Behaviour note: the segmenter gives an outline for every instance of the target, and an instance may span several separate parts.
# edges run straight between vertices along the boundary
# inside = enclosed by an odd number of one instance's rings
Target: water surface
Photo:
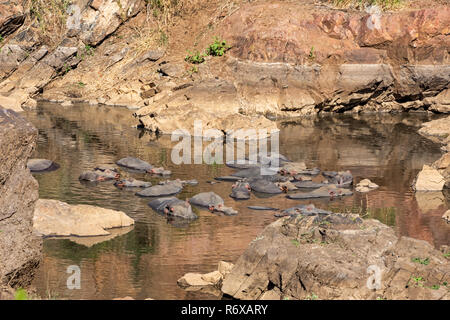
[[[441,192],[416,195],[411,191],[410,185],[421,167],[438,159],[441,154],[440,147],[416,133],[420,123],[430,119],[425,114],[352,116],[346,115],[280,122],[280,151],[294,161],[304,161],[310,167],[318,167],[324,170],[351,170],[357,182],[366,177],[381,186],[378,190],[365,194],[356,193],[344,199],[303,201],[286,199],[283,195],[264,197],[253,195],[249,201],[236,201],[229,197],[231,183],[224,182],[211,185],[207,182],[216,176],[231,174],[233,170],[223,165],[174,165],[170,159],[171,149],[174,145],[167,136],[158,137],[134,127],[136,123],[128,109],[82,105],[63,107],[57,104],[41,103],[36,110],[27,111],[25,115],[39,130],[38,144],[33,157],[52,159],[61,166],[57,171],[35,175],[40,185],[40,197],[60,200],[73,204],[83,203],[124,211],[137,222],[133,228],[113,230],[110,237],[101,238],[45,239],[44,244],[44,258],[33,285],[43,297],[81,299],[108,299],[127,296],[142,299],[150,297],[156,299],[215,299],[213,295],[182,290],[176,284],[176,280],[187,272],[209,272],[217,269],[217,261],[222,260],[235,262],[249,244],[267,225],[276,220],[272,212],[248,210],[247,205],[258,205],[287,208],[300,203],[313,203],[318,207],[339,212],[353,212],[365,217],[372,217],[394,227],[398,234],[425,240],[437,247],[449,243],[450,226],[440,218],[447,208],[450,196]],[[222,216],[195,209],[199,219],[187,225],[172,224],[147,206],[148,199],[136,197],[133,191],[119,190],[110,183],[102,183],[95,186],[80,184],[78,177],[82,171],[91,169],[100,164],[112,164],[124,156],[136,156],[156,166],[163,166],[172,170],[172,178],[197,179],[200,185],[186,187],[178,197],[184,199],[200,192],[213,191],[222,196],[226,204],[240,211],[236,217]],[[78,265],[81,269],[81,290],[68,290],[66,286],[67,275],[66,270],[69,265]],[[142,174],[132,174],[122,171],[123,174],[155,183],[159,180]]]

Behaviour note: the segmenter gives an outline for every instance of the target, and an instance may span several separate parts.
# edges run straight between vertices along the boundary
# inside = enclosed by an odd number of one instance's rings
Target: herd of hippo
[[[292,199],[305,199],[326,197],[331,198],[352,195],[350,188],[353,183],[353,175],[348,171],[322,171],[318,168],[307,168],[303,162],[293,162],[280,154],[270,154],[266,156],[258,156],[256,162],[245,159],[226,162],[227,166],[237,170],[229,176],[216,177],[215,180],[233,182],[230,197],[236,200],[245,200],[250,198],[251,192],[263,194],[274,194],[287,193],[286,197]],[[93,170],[83,172],[79,177],[79,181],[95,183],[110,180],[115,180],[114,185],[119,188],[133,188],[140,189],[135,194],[141,197],[149,197],[153,199],[147,204],[157,212],[175,218],[180,218],[192,220],[197,218],[190,205],[206,208],[210,211],[228,215],[234,215],[238,212],[230,207],[225,206],[224,201],[220,196],[213,192],[202,192],[189,199],[181,200],[175,197],[187,185],[198,185],[197,180],[160,180],[156,186],[150,182],[138,180],[133,178],[122,179],[118,170],[111,166],[97,166]],[[172,172],[161,167],[155,168],[147,162],[133,157],[127,157],[119,160],[115,163],[130,173],[144,173],[161,177],[168,177]],[[315,215],[331,215],[329,211],[319,209],[311,205],[298,205],[281,211],[277,208],[257,206],[247,206],[252,210],[267,210],[280,211],[274,216]],[[50,160],[42,159],[31,159],[27,165],[31,172],[41,172],[57,170],[59,166]],[[324,179],[318,182],[313,182],[313,178],[318,177],[321,172]]]

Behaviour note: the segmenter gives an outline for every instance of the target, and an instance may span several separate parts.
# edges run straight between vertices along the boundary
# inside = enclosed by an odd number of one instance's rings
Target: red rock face
[[[17,1],[0,1],[0,36],[4,37],[5,36],[10,34],[20,27],[24,21],[25,17],[23,10],[23,6]]]
[[[387,63],[448,63],[448,49],[450,45],[450,8],[446,6],[416,10],[408,10],[392,13],[371,13],[355,11],[334,11],[311,7],[304,4],[265,4],[249,5],[240,9],[224,21],[223,37],[233,40],[235,47],[231,52],[235,57],[257,61],[274,62],[284,62],[304,64],[309,63]]]

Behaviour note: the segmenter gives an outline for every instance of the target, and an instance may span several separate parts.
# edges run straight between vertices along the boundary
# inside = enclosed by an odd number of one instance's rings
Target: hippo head
[[[232,185],[232,192],[231,196],[237,199],[248,199],[250,194],[251,188],[249,183],[245,181],[238,181],[238,182]]]
[[[169,205],[164,209],[164,213],[174,216],[178,217],[189,218],[194,218],[195,216],[192,210],[191,206],[188,201],[177,201],[176,203]]]
[[[237,211],[230,207],[227,207],[222,204],[219,204],[215,206],[214,205],[210,205],[209,208],[210,211],[213,212],[215,211],[223,213],[227,215],[236,215],[237,213]]]

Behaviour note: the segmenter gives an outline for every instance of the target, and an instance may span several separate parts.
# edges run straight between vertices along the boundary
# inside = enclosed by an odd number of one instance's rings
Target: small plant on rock
[[[185,57],[185,61],[186,61],[193,64],[199,64],[204,62],[205,60],[205,55],[200,53],[197,51],[194,53],[193,53],[190,51],[188,51],[188,55]]]
[[[210,46],[206,49],[206,53],[207,55],[216,56],[223,56],[228,49],[230,49],[230,46],[226,44],[226,41],[224,40],[219,40],[219,38],[215,37],[214,36],[213,43],[209,45]]]

